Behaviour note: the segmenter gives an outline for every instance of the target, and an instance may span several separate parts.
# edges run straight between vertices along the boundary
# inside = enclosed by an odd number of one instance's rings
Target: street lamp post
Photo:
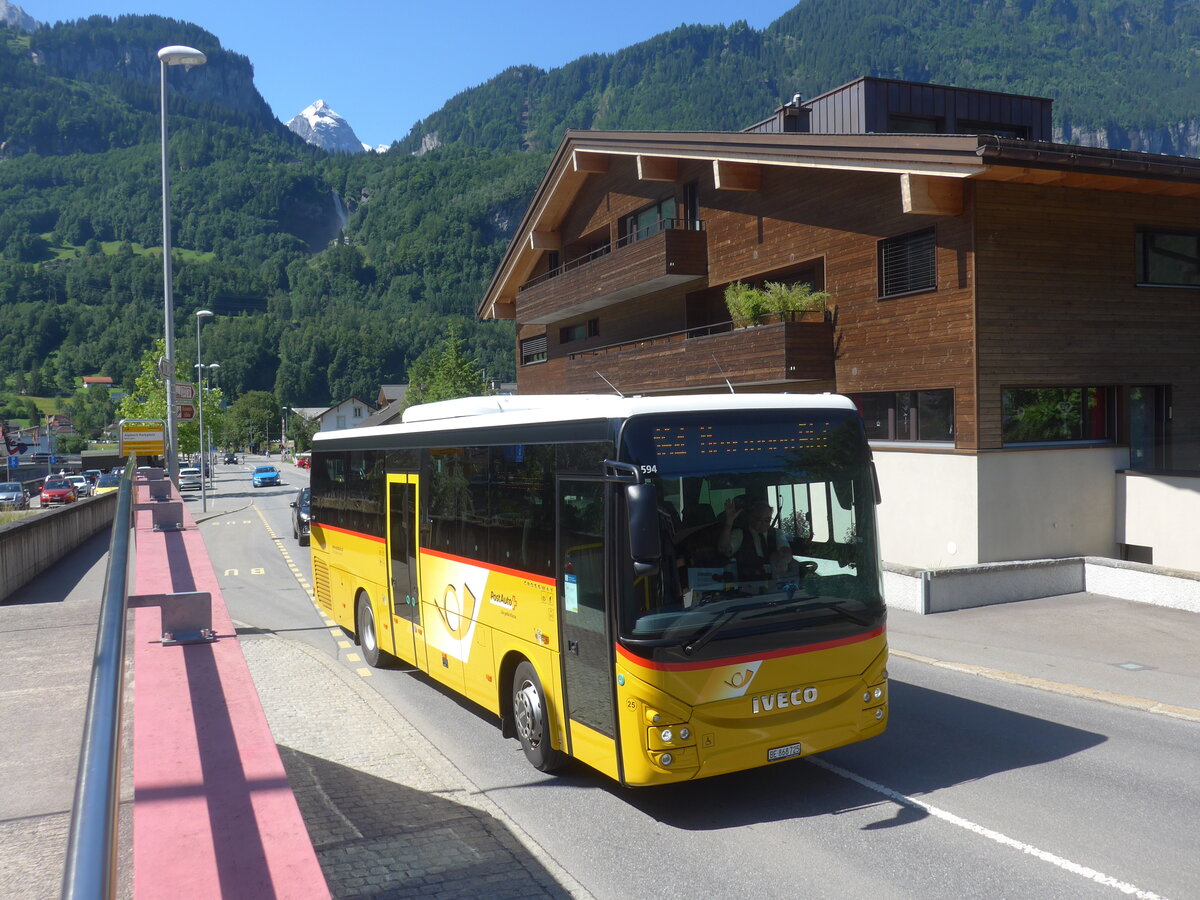
[[[196,378],[198,399],[199,455],[201,471],[202,505],[202,512],[207,512],[207,487],[205,475],[205,466],[206,460],[204,444],[203,395],[203,380],[204,368],[201,358],[201,324],[203,319],[212,317],[213,313],[207,309],[196,310],[197,348]]]
[[[160,61],[160,95],[163,243],[164,300],[165,326],[165,358],[163,372],[165,381],[167,405],[167,425],[164,444],[167,457],[168,474],[172,481],[178,484],[178,439],[174,392],[175,377],[174,366],[174,335],[172,282],[167,113],[167,66],[182,65],[186,68],[206,64],[207,58],[201,51],[186,46],[172,45],[160,49],[157,54]]]

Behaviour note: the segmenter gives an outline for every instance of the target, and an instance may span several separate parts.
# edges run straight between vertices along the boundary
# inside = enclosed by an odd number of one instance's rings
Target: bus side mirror
[[[634,576],[646,576],[654,574],[658,569],[662,553],[661,537],[658,519],[657,494],[655,486],[648,484],[626,485],[626,503],[628,518],[629,550],[634,563]]]

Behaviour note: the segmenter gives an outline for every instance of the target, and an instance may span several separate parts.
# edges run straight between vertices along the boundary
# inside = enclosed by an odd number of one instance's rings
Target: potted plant
[[[739,281],[728,285],[725,291],[725,301],[735,327],[746,327],[770,321],[796,320],[797,314],[815,313],[823,317],[830,295],[823,291],[815,291],[810,283],[785,284],[778,282],[768,282],[760,289]]]
[[[761,322],[766,312],[766,298],[764,292],[750,285],[737,281],[727,286],[724,294],[727,307],[735,327],[747,327]]]

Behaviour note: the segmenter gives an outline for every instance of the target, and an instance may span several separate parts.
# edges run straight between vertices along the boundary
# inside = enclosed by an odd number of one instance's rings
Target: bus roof
[[[856,409],[853,402],[842,395],[828,394],[721,394],[667,395],[622,397],[608,394],[502,395],[462,398],[414,406],[404,411],[402,423],[317,433],[313,437],[315,444],[347,437],[366,439],[400,433],[414,433],[511,425],[623,419],[638,415],[701,411],[788,410]]]

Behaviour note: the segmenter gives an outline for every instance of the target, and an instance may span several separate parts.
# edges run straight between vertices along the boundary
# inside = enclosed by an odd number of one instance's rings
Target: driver
[[[742,512],[740,504],[732,498],[725,502],[722,529],[717,541],[717,550],[736,562],[739,580],[766,580],[786,573],[792,560],[792,549],[777,528],[772,527],[773,510],[766,500],[754,501]],[[740,511],[742,515],[742,527],[734,528],[734,522]]]

